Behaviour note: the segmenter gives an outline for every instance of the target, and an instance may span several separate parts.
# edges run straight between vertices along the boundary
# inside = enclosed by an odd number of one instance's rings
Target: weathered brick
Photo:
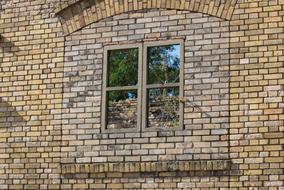
[[[186,188],[237,189],[262,188],[276,189],[283,187],[283,145],[283,38],[283,1],[219,1],[215,0],[197,1],[153,1],[149,0],[101,1],[78,0],[46,2],[46,0],[24,2],[13,0],[0,2],[0,62],[1,66],[0,83],[0,151],[1,163],[0,189],[132,189]],[[134,44],[146,41],[164,41],[177,38],[184,39],[185,52],[184,81],[184,130],[172,132],[147,132],[142,130],[128,133],[105,133],[101,131],[101,106],[104,47],[108,45]],[[230,174],[225,172],[214,176],[205,172],[195,173],[169,172],[167,165],[162,165],[163,171],[158,178],[154,173],[127,173],[141,168],[139,164],[148,163],[144,170],[152,171],[160,167],[150,162],[186,160],[217,159],[226,159],[230,156],[232,164]],[[118,166],[124,168],[125,174],[117,173],[83,174],[91,170],[106,171],[106,163],[123,163]],[[63,173],[74,172],[74,175],[60,176],[60,164],[101,163],[102,167],[95,168],[70,166],[61,169]],[[193,169],[203,169],[207,167],[224,170],[223,165],[203,164],[192,164]],[[61,22],[54,14],[54,7]],[[183,171],[184,164],[177,166]],[[136,164],[123,165],[128,162]],[[173,163],[170,168],[176,168]]]

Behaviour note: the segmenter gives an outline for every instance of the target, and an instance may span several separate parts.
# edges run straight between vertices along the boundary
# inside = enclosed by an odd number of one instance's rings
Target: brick
[[[283,1],[221,1],[215,0],[187,1],[143,0],[99,1],[79,0],[63,1],[55,0],[51,3],[44,0],[25,2],[12,1],[0,3],[0,61],[1,65],[0,86],[0,166],[0,189],[151,189],[167,188],[178,189],[234,189],[261,188],[276,189],[283,186],[283,102]],[[104,47],[111,45],[140,44],[150,41],[166,41],[172,39],[184,39],[184,45],[184,130],[160,129],[148,132],[141,129],[130,132],[108,133],[101,131],[101,108],[104,56]],[[230,162],[223,161],[230,157]]]

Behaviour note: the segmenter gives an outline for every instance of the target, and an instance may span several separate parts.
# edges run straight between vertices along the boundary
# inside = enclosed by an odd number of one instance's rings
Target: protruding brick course
[[[148,173],[163,172],[182,172],[205,171],[222,171],[230,169],[230,160],[212,160],[210,161],[191,161],[185,162],[187,161],[165,162],[136,162],[114,163],[88,164],[70,164],[62,166],[62,174],[90,173],[145,173],[150,172]]]

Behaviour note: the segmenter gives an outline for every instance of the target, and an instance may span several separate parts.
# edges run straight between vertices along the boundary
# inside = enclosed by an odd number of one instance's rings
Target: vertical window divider
[[[137,92],[138,92],[137,112],[137,129],[140,133],[141,131],[141,126],[143,109],[142,110],[143,102],[143,83],[143,73],[142,73],[144,69],[143,66],[143,45],[141,42],[138,46],[139,57],[138,64],[138,88]]]
[[[104,47],[104,53],[103,66],[103,70],[102,93],[102,98],[101,105],[102,103],[101,110],[101,116],[102,114],[101,121],[102,126],[101,128],[102,132],[106,132],[107,118],[107,109],[106,94],[106,90],[108,74],[107,67],[108,69],[108,52],[110,48],[108,47]]]
[[[142,125],[142,130],[143,132],[145,128],[146,130],[147,124],[147,119],[146,121],[147,115],[147,83],[147,69],[148,65],[147,64],[148,60],[147,53],[147,47],[146,43],[143,43],[143,65],[143,71],[142,69],[143,76],[142,93],[142,121],[141,127]]]
[[[184,72],[185,54],[185,49],[184,40],[179,40],[180,48],[180,71],[179,75],[180,79],[179,84],[179,106],[180,110],[179,109],[180,119],[180,125],[181,129],[184,129],[184,103],[181,101],[180,100],[183,99],[184,99]]]

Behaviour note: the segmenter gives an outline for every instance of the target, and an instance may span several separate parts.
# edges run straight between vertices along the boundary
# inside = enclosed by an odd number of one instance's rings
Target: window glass
[[[118,86],[132,86],[137,84],[138,80],[138,59],[139,53],[138,48],[135,48],[131,49],[126,49],[112,50],[108,51],[108,81],[107,86],[111,87]]]
[[[148,117],[147,119],[148,127],[178,127],[179,125],[179,87],[174,87],[176,88],[160,88],[148,89],[147,96],[147,113]]]
[[[137,123],[137,91],[135,90],[128,90],[130,91],[124,90],[126,91],[111,91],[107,92],[107,128],[110,129],[114,129],[131,128],[136,127]]]
[[[137,44],[106,47],[106,54],[104,68],[103,109],[102,118],[102,122],[104,130],[115,131],[129,131],[123,129],[138,129],[143,127],[143,129],[156,130],[155,128],[178,129],[182,126],[182,114],[183,106],[179,99],[183,89],[182,82],[181,68],[182,62],[181,53],[182,43],[175,39],[172,44],[168,45],[164,42]]]
[[[148,47],[148,71],[147,84],[159,84],[174,83],[178,83],[179,81],[180,65],[180,45],[165,45],[167,46],[162,46]]]

